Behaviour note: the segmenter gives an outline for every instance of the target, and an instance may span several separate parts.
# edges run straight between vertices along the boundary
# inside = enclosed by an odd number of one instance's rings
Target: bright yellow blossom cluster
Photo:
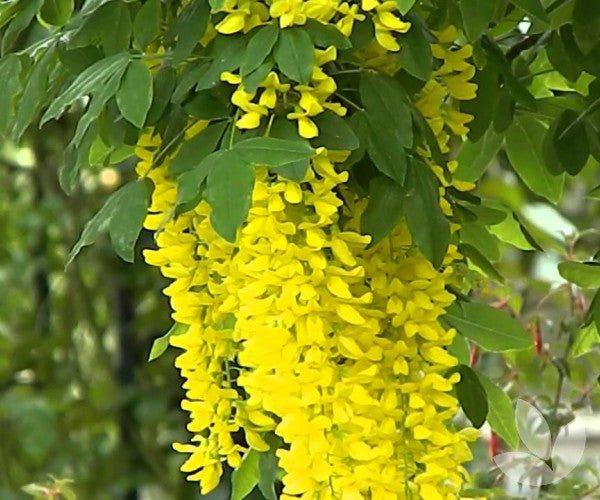
[[[454,104],[461,101],[474,99],[476,95],[477,85],[469,81],[475,76],[475,67],[467,61],[472,55],[473,49],[471,45],[466,45],[456,50],[450,48],[457,36],[456,28],[450,26],[441,32],[437,33],[438,43],[431,45],[432,53],[435,58],[441,61],[441,66],[435,71],[431,80],[426,83],[419,98],[416,102],[416,106],[426,119],[437,138],[441,151],[446,154],[449,150],[448,142],[451,135],[464,136],[468,131],[467,124],[474,118],[470,115],[459,111]]]
[[[261,452],[269,449],[261,434],[274,431],[286,445],[276,452],[284,474],[284,498],[400,499],[415,496],[430,499],[455,498],[466,475],[460,464],[472,458],[466,442],[473,437],[472,431],[453,432],[446,422],[456,414],[457,402],[450,392],[460,376],[444,377],[444,372],[458,362],[443,348],[451,342],[455,331],[443,329],[437,319],[454,299],[444,288],[452,268],[439,272],[412,247],[405,225],[398,226],[388,241],[367,249],[369,238],[358,233],[359,204],[344,203],[334,189],[347,181],[347,173],[336,173],[332,156],[322,149],[313,160],[311,169],[302,184],[279,178],[259,168],[250,214],[234,245],[226,242],[210,228],[208,205],[203,201],[192,211],[173,219],[168,218],[176,198],[176,184],[165,174],[169,161],[148,173],[156,185],[147,228],[162,227],[156,239],[159,250],[145,250],[145,259],[174,281],[164,292],[170,297],[174,320],[189,326],[187,333],[172,338],[173,344],[186,350],[176,362],[186,380],[187,399],[181,405],[191,413],[190,432],[194,433],[193,444],[176,446],[191,455],[182,468],[208,492],[218,483],[224,461],[236,468],[244,448],[234,442],[231,434],[243,428],[247,445]],[[138,149],[140,174],[146,173],[159,138],[148,135]],[[340,228],[340,209],[346,212],[348,222]]]
[[[256,129],[261,123],[261,119],[272,115],[279,98],[292,101],[292,92],[295,99],[292,110],[286,114],[288,119],[297,121],[299,136],[309,139],[316,137],[319,133],[318,128],[312,119],[327,109],[332,111],[340,116],[344,116],[347,111],[345,107],[336,102],[330,102],[329,99],[337,87],[334,79],[326,74],[321,68],[324,64],[336,60],[337,50],[332,46],[325,50],[315,49],[315,63],[309,85],[303,85],[297,84],[292,87],[289,83],[282,83],[277,73],[272,71],[266,77],[255,92],[247,92],[244,88],[241,77],[226,71],[221,76],[222,80],[238,86],[232,95],[231,102],[241,111],[241,116],[236,122],[236,126],[241,129]]]
[[[468,445],[478,434],[472,429],[454,430],[451,421],[459,407],[452,391],[461,376],[447,373],[458,362],[446,349],[457,332],[444,329],[438,319],[455,298],[445,288],[452,275],[452,262],[460,256],[452,244],[439,271],[413,246],[406,224],[401,222],[383,242],[370,246],[370,238],[360,233],[360,219],[366,203],[347,188],[348,172],[338,169],[349,153],[318,148],[303,181],[296,182],[274,174],[265,167],[257,167],[250,211],[233,244],[222,239],[211,226],[209,204],[203,200],[193,209],[174,217],[178,182],[168,174],[171,155],[155,166],[155,155],[163,140],[151,130],[138,143],[138,174],[150,178],[155,186],[145,227],[156,231],[157,250],[145,250],[145,259],[173,281],[163,292],[169,296],[175,322],[188,326],[185,334],[171,337],[171,344],[184,350],[175,363],[185,379],[186,398],[181,407],[190,413],[191,444],[175,444],[177,450],[190,454],[181,469],[207,493],[218,485],[225,464],[237,469],[246,450],[274,453],[283,472],[281,500],[346,500],[455,499],[468,476],[462,465],[472,458]],[[400,49],[394,34],[406,32],[411,26],[400,19],[394,1],[363,0],[360,4],[333,0],[227,0],[216,15],[215,31],[225,35],[247,31],[276,19],[282,29],[312,20],[332,24],[349,36],[355,23],[370,15],[375,26],[376,48],[366,48],[360,56],[366,67],[398,68],[397,62],[390,64],[389,53]],[[230,99],[237,109],[235,125],[240,129],[254,129],[280,115],[297,123],[300,137],[315,138],[320,132],[313,118],[328,109],[343,117],[348,109],[333,100],[338,84],[322,67],[338,58],[335,47],[315,51],[315,62],[308,86],[286,81],[277,71],[271,71],[253,93],[246,91],[239,74],[223,72],[220,80],[236,86]],[[415,102],[432,129],[442,151],[447,153],[450,134],[463,135],[471,118],[457,110],[456,101],[474,98],[473,67],[467,61],[472,49],[468,46],[453,51],[449,45],[457,37],[452,28],[440,32],[431,52],[441,63]],[[448,185],[465,191],[473,186],[447,179],[442,168],[435,164],[427,146],[418,151],[439,178],[442,209],[448,216],[453,212],[443,196]],[[204,129],[209,122],[199,122],[188,130],[187,139]],[[271,450],[274,435],[284,444]],[[446,169],[453,173],[457,162],[448,162]]]
[[[309,20],[332,24],[336,26],[343,35],[350,36],[355,22],[364,20],[367,15],[371,15],[375,30],[375,38],[381,46],[391,51],[398,51],[400,46],[394,37],[394,33],[402,34],[407,32],[410,27],[410,23],[403,21],[397,11],[397,4],[395,0],[361,0],[361,2],[337,0],[226,0],[222,8],[218,9],[213,13],[225,13],[225,17],[215,26],[217,32],[224,34],[231,34],[239,32],[245,33],[262,24],[266,23],[271,19],[275,19],[281,28],[290,27],[296,25],[303,25]]]

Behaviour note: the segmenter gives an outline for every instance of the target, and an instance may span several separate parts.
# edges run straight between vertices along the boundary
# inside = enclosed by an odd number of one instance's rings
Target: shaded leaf
[[[425,257],[437,268],[441,265],[446,253],[450,240],[450,226],[439,205],[439,199],[438,184],[434,174],[428,166],[421,162],[413,159],[409,164],[409,168],[405,185],[406,191],[404,202],[404,211],[409,229],[414,243]]]
[[[545,9],[540,0],[510,0],[515,6],[520,8],[524,11],[529,14],[533,17],[545,23],[551,22]]]
[[[486,392],[474,371],[468,366],[460,364],[456,370],[460,373],[461,377],[460,381],[454,386],[459,401],[463,410],[475,428],[479,428],[485,423],[488,412],[488,405]]]
[[[160,32],[161,22],[161,4],[160,0],[146,0],[136,15],[133,25],[133,30],[134,38],[139,47],[143,50],[157,37]]]
[[[315,46],[325,48],[333,46],[341,50],[349,49],[353,46],[349,38],[342,34],[335,25],[329,24],[324,24],[313,19],[308,19],[305,28],[312,40]]]
[[[369,184],[369,201],[367,207],[361,217],[361,232],[372,237],[371,244],[374,245],[390,234],[391,230],[403,219],[403,203],[405,195],[405,190],[400,186],[389,178],[382,176],[378,176],[371,180]]]
[[[74,8],[74,4],[73,0],[45,0],[39,12],[39,16],[47,24],[55,26],[64,26],[69,20]]]
[[[584,54],[590,53],[600,42],[600,3],[595,0],[575,0],[573,11],[573,33],[579,47]]]

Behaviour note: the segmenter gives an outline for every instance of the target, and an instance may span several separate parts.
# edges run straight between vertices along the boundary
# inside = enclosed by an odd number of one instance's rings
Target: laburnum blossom
[[[224,462],[236,468],[245,449],[234,441],[231,435],[243,429],[246,445],[262,453],[270,449],[262,434],[271,431],[282,438],[284,446],[275,451],[284,473],[282,498],[406,498],[408,493],[427,498],[454,498],[467,475],[461,464],[471,458],[467,443],[477,433],[468,430],[456,432],[447,424],[457,411],[457,399],[450,393],[459,376],[444,377],[444,372],[458,362],[445,350],[456,332],[444,329],[437,319],[455,298],[444,287],[452,271],[448,257],[444,271],[438,271],[412,246],[405,224],[398,225],[388,241],[368,249],[370,238],[357,232],[361,203],[346,203],[334,190],[347,182],[347,172],[337,173],[334,162],[345,155],[320,149],[302,184],[272,175],[264,168],[258,170],[249,216],[233,245],[218,237],[209,222],[210,207],[203,201],[193,211],[163,222],[156,239],[158,250],[146,250],[146,259],[174,281],[164,292],[170,297],[175,321],[189,326],[187,332],[172,338],[172,344],[185,350],[176,362],[186,380],[186,399],[181,406],[192,416],[188,428],[195,436],[191,444],[176,445],[176,449],[191,454],[182,469],[207,492],[217,485]],[[149,228],[160,210],[166,218],[176,200],[175,184],[164,173],[165,166],[159,166],[150,177],[156,183]],[[139,149],[141,174],[151,159],[143,142]],[[348,222],[340,227],[340,213],[345,210]],[[156,137],[145,139],[145,144],[156,144]]]
[[[448,141],[451,135],[463,136],[468,132],[467,124],[474,119],[470,114],[460,112],[455,103],[466,100],[470,100],[476,97],[477,84],[470,82],[475,73],[475,66],[466,60],[472,56],[472,45],[466,45],[458,49],[450,47],[457,36],[456,29],[451,26],[437,33],[439,43],[431,44],[432,53],[435,58],[441,61],[441,66],[433,73],[432,77],[424,86],[415,104],[429,124],[438,140],[440,150],[444,153],[449,151]]]
[[[348,188],[349,173],[340,167],[350,152],[316,148],[302,182],[289,180],[260,165],[256,168],[249,213],[232,243],[225,240],[211,227],[211,206],[204,200],[183,214],[176,211],[178,184],[168,171],[174,151],[155,164],[162,142],[160,134],[149,128],[137,144],[138,174],[153,181],[154,189],[145,227],[155,232],[156,248],[144,250],[144,258],[172,281],[163,292],[169,297],[173,318],[185,332],[171,337],[169,343],[182,350],[175,363],[185,381],[182,409],[189,413],[190,443],[175,443],[174,448],[188,456],[181,469],[207,494],[219,484],[225,467],[238,468],[248,452],[272,454],[283,471],[281,500],[349,500],[456,499],[469,476],[463,465],[473,458],[467,444],[479,435],[473,428],[457,430],[453,421],[459,406],[453,391],[461,376],[451,370],[459,361],[447,351],[457,331],[442,326],[439,319],[456,298],[446,288],[453,278],[452,263],[461,257],[455,245],[450,245],[441,268],[436,270],[414,245],[405,222],[400,222],[384,240],[374,245],[359,229],[366,202]],[[402,21],[395,1],[281,0],[224,0],[213,29],[222,35],[249,31],[262,23],[277,23],[283,30],[312,20],[336,26],[347,37],[355,24],[370,16],[375,26],[375,41],[356,54],[363,66],[395,73],[401,66],[393,55],[410,24]],[[344,117],[348,110],[336,100],[337,83],[327,70],[339,58],[336,48],[316,49],[311,79],[305,86],[291,81],[274,68],[253,91],[247,91],[241,75],[223,71],[220,80],[236,86],[231,95],[237,129],[255,129],[266,122],[266,136],[275,114],[296,123],[301,138],[312,139],[320,134],[315,118],[328,111]],[[455,29],[442,30],[431,50],[439,65],[414,102],[432,129],[442,152],[447,152],[449,137],[465,135],[470,116],[460,112],[457,102],[475,97],[470,46],[454,48]],[[449,186],[464,192],[474,186],[451,178],[457,163],[436,164],[426,144],[416,151],[439,180],[440,206],[448,217],[453,213],[445,194]],[[187,141],[210,124],[201,120],[186,129]]]

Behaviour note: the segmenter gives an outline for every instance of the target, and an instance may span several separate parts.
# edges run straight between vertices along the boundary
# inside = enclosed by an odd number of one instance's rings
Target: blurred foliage
[[[171,451],[171,442],[184,434],[184,417],[178,406],[181,398],[178,375],[173,365],[174,353],[170,352],[150,364],[146,362],[153,339],[169,328],[168,306],[160,290],[164,284],[158,273],[141,264],[127,265],[112,253],[108,240],[98,244],[65,270],[66,256],[84,222],[88,219],[121,176],[117,169],[89,171],[81,188],[68,198],[59,187],[55,175],[65,139],[58,125],[30,135],[24,149],[3,143],[0,159],[0,240],[0,394],[0,499],[5,500],[34,497],[52,498],[51,492],[72,490],[80,498],[92,499],[139,498],[138,493],[147,492],[146,498],[197,498],[197,488],[186,485],[178,471],[180,458]],[[49,473],[61,480],[47,482]],[[150,245],[149,235],[141,244]]]

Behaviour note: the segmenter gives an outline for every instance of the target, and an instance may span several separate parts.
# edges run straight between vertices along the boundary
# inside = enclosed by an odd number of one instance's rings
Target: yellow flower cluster
[[[435,58],[441,61],[441,66],[434,72],[433,77],[424,87],[419,98],[416,102],[416,106],[426,119],[437,138],[441,151],[446,154],[449,150],[448,142],[451,134],[459,136],[465,135],[468,131],[467,124],[474,118],[468,114],[460,112],[455,105],[456,101],[470,100],[476,97],[477,85],[469,81],[475,74],[475,67],[467,61],[472,55],[473,49],[471,45],[466,45],[457,50],[452,51],[450,47],[457,37],[456,29],[451,26],[441,32],[437,33],[438,43],[431,45],[432,53]]]
[[[218,9],[214,13],[225,13],[225,16],[215,27],[218,32],[224,34],[231,34],[239,32],[246,32],[273,19],[277,20],[281,28],[297,25],[304,25],[310,19],[323,23],[334,24],[345,36],[350,36],[355,22],[364,20],[367,15],[371,15],[375,29],[376,40],[386,49],[392,51],[398,51],[400,46],[394,37],[394,33],[406,33],[410,27],[410,23],[402,21],[397,12],[397,4],[395,0],[363,0],[359,2],[335,0],[226,0],[222,8]]]
[[[293,108],[287,115],[288,119],[297,121],[299,136],[309,139],[316,137],[319,132],[317,127],[312,118],[328,109],[340,116],[344,116],[347,111],[341,104],[329,101],[330,96],[336,91],[337,87],[334,79],[324,73],[321,66],[336,59],[337,52],[334,46],[324,50],[315,49],[315,63],[309,85],[294,85],[292,92],[290,83],[281,83],[278,74],[274,72],[270,72],[262,83],[258,86],[259,90],[255,92],[247,92],[244,88],[241,77],[226,71],[221,76],[222,80],[232,84],[239,85],[232,95],[231,102],[241,111],[241,116],[236,122],[236,126],[241,129],[255,129],[260,125],[262,117],[273,116],[273,111],[279,99],[285,99],[292,102],[292,94],[295,101]]]
[[[348,154],[319,148],[302,183],[288,180],[258,166],[250,211],[233,244],[222,239],[210,225],[210,206],[203,200],[192,210],[174,217],[178,183],[168,175],[170,156],[160,166],[153,163],[162,138],[150,131],[138,143],[138,174],[152,179],[155,187],[145,227],[156,231],[157,250],[145,250],[146,261],[174,281],[163,291],[170,297],[174,320],[188,327],[186,333],[171,338],[171,344],[184,350],[175,363],[186,380],[182,408],[190,413],[191,444],[175,444],[177,450],[190,454],[181,469],[207,493],[217,486],[225,463],[236,469],[248,447],[260,452],[275,452],[284,474],[282,499],[390,500],[416,498],[444,500],[456,499],[467,474],[462,464],[472,458],[468,445],[478,435],[472,428],[456,432],[450,422],[459,407],[452,390],[460,375],[445,375],[458,361],[445,350],[457,332],[443,329],[438,319],[455,298],[444,289],[452,275],[451,262],[460,256],[452,244],[441,270],[436,270],[414,247],[405,223],[399,224],[383,242],[369,247],[370,238],[360,234],[359,220],[366,204],[347,189],[348,174],[335,168]],[[355,22],[372,15],[378,47],[372,52],[377,59],[399,49],[394,33],[404,33],[411,26],[400,19],[395,1],[363,0],[360,4],[335,0],[225,0],[214,29],[221,34],[245,32],[276,19],[281,27],[305,24],[309,19],[334,24],[348,36]],[[285,117],[297,122],[299,135],[310,139],[320,134],[313,118],[328,109],[343,117],[348,110],[331,99],[337,89],[335,79],[325,73],[322,66],[337,59],[335,47],[315,51],[315,63],[309,85],[290,84],[272,70],[254,92],[247,92],[239,75],[227,72],[220,79],[237,87],[230,98],[237,109],[236,127],[251,130],[280,113],[282,101],[288,104]],[[467,62],[472,48],[449,49],[457,34],[450,29],[441,32],[431,50],[441,64],[422,91],[416,104],[427,120],[445,153],[450,134],[464,135],[470,117],[456,110],[455,101],[473,98],[476,87],[469,81],[475,69]],[[451,206],[442,198],[449,184],[464,191],[472,185],[447,180],[441,167],[435,165],[426,147],[419,151],[439,178],[442,209],[450,216]],[[279,435],[284,445],[270,451],[268,435]],[[188,139],[208,125],[200,121],[188,131]],[[447,168],[452,173],[457,163],[449,161]]]
[[[284,498],[396,499],[417,496],[429,499],[455,498],[466,475],[460,464],[472,458],[466,442],[474,436],[470,430],[455,433],[446,423],[457,411],[457,400],[449,393],[459,374],[446,378],[443,373],[457,362],[445,349],[456,332],[444,330],[437,319],[454,298],[444,288],[452,268],[439,272],[412,247],[405,225],[398,226],[388,241],[367,249],[369,239],[356,231],[361,209],[335,195],[335,189],[346,182],[348,173],[336,173],[332,155],[321,149],[302,184],[270,175],[266,169],[259,169],[249,216],[233,246],[219,237],[210,226],[208,205],[203,201],[193,211],[168,220],[176,197],[176,184],[166,176],[169,161],[147,174],[156,184],[147,228],[162,227],[156,239],[159,250],[145,250],[145,259],[175,281],[164,291],[171,299],[174,320],[190,326],[187,333],[172,338],[173,344],[186,350],[176,362],[186,380],[187,398],[181,406],[190,412],[194,444],[177,445],[177,449],[192,454],[182,468],[208,492],[218,483],[224,461],[236,468],[243,448],[234,442],[231,434],[243,428],[247,444],[260,452],[270,449],[260,433],[274,431],[287,445],[276,452],[284,473]],[[138,149],[140,174],[147,172],[158,137],[148,136]],[[340,228],[341,206],[349,222]]]

